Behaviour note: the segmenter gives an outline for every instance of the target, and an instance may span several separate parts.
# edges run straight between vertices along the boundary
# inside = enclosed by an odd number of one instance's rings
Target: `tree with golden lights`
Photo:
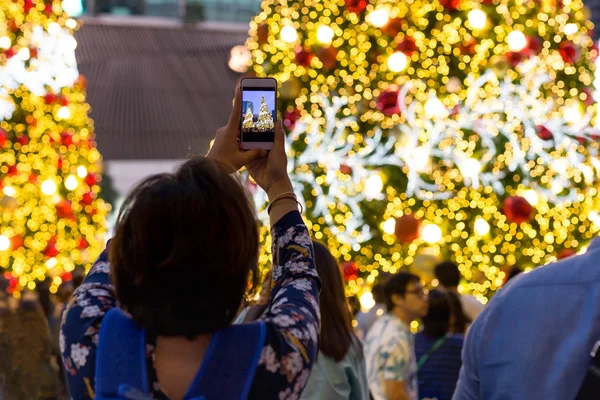
[[[77,71],[74,51],[76,43],[72,33],[78,24],[61,10],[61,0],[19,0],[0,3],[0,164],[0,211],[2,218],[0,225],[0,270],[9,281],[10,289],[17,298],[22,290],[35,288],[36,284],[48,277],[52,278],[51,290],[55,291],[62,281],[70,279],[70,273],[77,266],[89,266],[104,247],[104,221],[108,206],[98,197],[101,172],[101,157],[95,144],[92,122],[88,117],[90,107],[85,102],[86,80]]]
[[[600,229],[600,166],[592,85],[597,48],[592,38],[592,26],[581,0],[409,0],[400,2],[388,0],[264,1],[262,12],[252,20],[248,47],[252,54],[252,70],[259,76],[273,76],[281,82],[279,107],[288,130],[297,191],[303,195],[308,223],[316,239],[325,241],[342,263],[349,293],[358,293],[374,282],[380,270],[393,272],[407,266],[430,280],[435,259],[451,259],[458,263],[465,280],[462,288],[484,300],[501,286],[507,268],[516,265],[529,269],[583,250]]]

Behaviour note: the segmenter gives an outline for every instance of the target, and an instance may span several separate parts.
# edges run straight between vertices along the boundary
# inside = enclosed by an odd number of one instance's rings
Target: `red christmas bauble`
[[[61,158],[59,158],[57,162],[57,171],[61,171],[63,166],[63,159]]]
[[[524,198],[520,196],[510,196],[505,199],[504,204],[503,211],[508,221],[520,224],[524,222],[530,221],[534,210],[533,206]]]
[[[61,280],[64,282],[70,282],[72,279],[72,274],[68,272],[66,272],[61,275]]]
[[[296,64],[300,65],[305,67],[309,65],[314,55],[313,54],[310,50],[311,49],[306,49],[302,47],[298,47],[295,52],[295,56]]]
[[[78,247],[78,248],[82,250],[87,248],[89,245],[89,243],[83,238],[79,240]]]
[[[69,145],[73,144],[73,135],[72,135],[67,132],[63,132],[62,134],[61,132],[61,144],[68,147]]]
[[[518,64],[522,62],[524,58],[524,56],[522,52],[508,52],[507,54],[506,52],[506,57],[510,64],[512,68],[515,68]]]
[[[575,255],[577,254],[576,250],[572,249],[563,249],[558,252],[557,257],[558,260],[564,259]]]
[[[536,128],[538,136],[543,140],[549,140],[553,139],[553,135],[551,131],[549,129],[542,125],[538,125]]]
[[[259,44],[263,45],[267,43],[268,42],[269,32],[269,28],[267,24],[262,24],[258,26],[257,31],[257,35]]]
[[[570,64],[576,63],[579,59],[580,55],[579,49],[570,41],[562,41],[559,46],[559,53],[564,62]]]
[[[45,8],[45,12],[47,16],[48,15],[52,14],[53,10],[52,9],[52,4],[46,4]]]
[[[28,136],[25,134],[19,135],[21,136],[16,137],[16,141],[22,145],[23,146],[27,144],[28,144],[29,140]]]
[[[62,106],[67,106],[69,103],[68,99],[63,95],[59,96],[59,101]]]
[[[19,27],[14,20],[10,20],[7,24],[7,29],[13,33],[15,33],[19,32],[20,28]]]
[[[30,183],[36,183],[38,180],[38,175],[34,173],[32,173],[30,174],[28,179]]]
[[[46,248],[43,253],[46,257],[50,258],[55,257],[58,255],[58,251],[57,249],[54,241],[50,241],[52,242],[49,242]]]
[[[38,49],[35,47],[31,47],[29,48],[30,58],[37,58],[38,54]]]
[[[352,167],[351,167],[346,164],[340,164],[340,169],[339,167],[340,172],[347,175],[351,175],[353,172],[353,171]]]
[[[485,5],[492,5],[494,4],[494,0],[481,0],[481,3]]]
[[[324,69],[329,70],[334,69],[337,65],[337,50],[333,47],[320,48],[317,54],[318,59],[322,62]]]
[[[421,222],[415,217],[411,214],[406,214],[396,219],[395,228],[395,234],[398,241],[403,244],[407,244],[412,242],[418,238],[420,234],[421,230]]]
[[[399,91],[395,90],[385,90],[377,99],[377,109],[383,112],[383,114],[388,116],[401,113],[398,105],[398,99]]]
[[[25,12],[29,12],[35,5],[34,5],[32,0],[26,0],[24,1],[24,5],[23,7]]]
[[[0,148],[5,146],[4,145],[6,144],[7,140],[7,134],[5,130],[0,129]]]
[[[362,13],[366,8],[368,4],[368,0],[346,0],[345,2],[345,6],[348,11],[358,14]]]
[[[65,199],[61,199],[58,204],[57,202],[56,208],[57,214],[59,218],[72,218],[74,217],[72,209],[72,205],[71,201]]]
[[[44,96],[44,100],[46,104],[52,104],[56,102],[57,98],[58,97],[54,94],[52,93],[48,93]]]
[[[89,205],[92,203],[93,199],[92,193],[90,192],[88,192],[83,195],[81,200],[81,204],[88,205]]]
[[[80,74],[77,79],[75,84],[84,89],[87,89],[87,79],[84,75]]]
[[[385,26],[381,28],[382,33],[386,35],[391,37],[395,37],[399,32],[403,31],[402,25],[405,23],[404,19],[400,18],[391,18]]]
[[[412,37],[408,36],[405,36],[398,45],[396,50],[402,52],[408,56],[410,56],[415,52],[419,49],[418,48],[415,41]]]
[[[285,112],[283,122],[287,129],[291,131],[293,130],[298,119],[300,118],[301,114],[300,110],[296,109],[293,109],[295,110]]]
[[[24,239],[22,236],[18,235],[11,237],[10,241],[11,243],[11,248],[14,250],[16,250],[24,246]]]
[[[583,92],[586,96],[585,100],[584,101],[584,105],[587,107],[593,105],[594,103],[593,95],[590,89],[586,87],[582,89],[582,94]]]
[[[542,48],[542,43],[541,39],[537,36],[528,36],[527,39],[527,46],[525,50],[527,56],[535,56],[539,54],[541,52]]]
[[[457,10],[461,2],[460,0],[440,0],[440,4],[449,12],[452,12]]]
[[[90,173],[85,177],[85,179],[84,180],[87,185],[91,187],[99,182],[98,176],[96,174]]]
[[[359,269],[355,261],[347,261],[342,264],[342,271],[345,281],[347,282],[358,279],[358,273]]]
[[[14,47],[12,47],[4,51],[4,54],[8,60],[9,59],[12,58],[16,53]]]
[[[16,164],[8,167],[8,173],[7,171],[8,176],[13,176],[17,174],[18,173],[18,169]]]
[[[477,41],[472,36],[471,38],[467,40],[467,39],[463,41],[459,48],[461,54],[470,55],[472,55],[476,53],[476,49]]]

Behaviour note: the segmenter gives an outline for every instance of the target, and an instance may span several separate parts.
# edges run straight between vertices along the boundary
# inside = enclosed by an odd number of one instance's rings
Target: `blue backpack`
[[[260,355],[265,342],[266,324],[261,321],[248,324],[231,326],[215,332],[201,366],[183,400],[246,399],[250,390]],[[145,331],[136,326],[132,319],[119,308],[113,308],[106,315],[101,325],[96,363],[95,390],[97,400],[152,400],[147,373]]]

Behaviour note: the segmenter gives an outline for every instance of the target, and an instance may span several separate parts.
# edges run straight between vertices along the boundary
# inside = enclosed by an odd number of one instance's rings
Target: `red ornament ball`
[[[45,14],[47,15],[51,15],[53,11],[52,8],[52,4],[46,4],[45,9]]]
[[[21,135],[16,137],[16,141],[19,143],[23,146],[29,143],[29,137],[25,134],[21,134]]]
[[[59,218],[72,218],[74,217],[72,208],[72,204],[71,201],[65,199],[61,199],[58,204],[57,202],[56,208],[57,214]]]
[[[11,237],[10,241],[11,243],[11,248],[14,250],[16,250],[24,246],[24,240],[23,236],[18,235],[14,235],[16,236]]]
[[[535,56],[539,54],[541,52],[542,48],[542,43],[541,39],[537,36],[528,36],[527,39],[527,46],[525,50],[527,56]]]
[[[79,240],[78,247],[78,248],[82,250],[87,248],[89,245],[89,243],[83,238]]]
[[[67,106],[69,103],[68,99],[63,95],[62,94],[59,98],[59,101],[62,106]]]
[[[401,113],[398,105],[398,100],[399,90],[385,90],[377,99],[377,109],[381,111],[385,115],[389,116]]]
[[[410,56],[418,50],[418,48],[414,39],[413,38],[409,36],[405,36],[400,42],[397,47],[397,51],[403,52],[405,55]]]
[[[35,5],[34,5],[32,0],[26,0],[24,1],[24,5],[23,7],[25,12],[29,12]]]
[[[35,47],[31,47],[29,48],[30,58],[37,58],[38,54],[38,49]]]
[[[8,176],[14,176],[18,173],[18,169],[16,164],[8,167],[8,173],[7,171]]]
[[[366,8],[368,4],[368,0],[346,0],[345,2],[345,6],[348,11],[358,14],[362,13]]]
[[[542,125],[538,125],[536,128],[538,136],[543,140],[551,140],[553,139],[553,135],[551,131],[549,129]]]
[[[524,60],[524,54],[521,52],[509,52],[505,55],[508,61],[512,68],[514,68]]]
[[[418,238],[420,234],[421,230],[421,222],[415,217],[411,214],[406,214],[396,219],[395,228],[395,234],[398,241],[403,244],[407,244],[412,242]]]
[[[342,264],[342,270],[343,276],[346,282],[353,281],[351,280],[356,280],[358,277],[358,273],[359,269],[355,261],[347,261]]]
[[[268,42],[269,32],[269,28],[267,24],[262,24],[258,26],[257,31],[257,35],[259,44],[263,45],[267,43]]]
[[[61,144],[68,147],[69,146],[72,144],[73,144],[73,135],[67,132],[63,132],[62,134],[61,132]]]
[[[562,41],[559,46],[559,53],[561,57],[565,63],[570,64],[576,63],[579,59],[580,55],[579,49],[570,41]]]
[[[63,159],[61,158],[59,158],[57,162],[57,167],[56,165],[57,171],[61,171],[63,167]]]
[[[520,196],[510,196],[505,199],[504,204],[503,211],[508,221],[520,224],[524,222],[530,221],[534,210],[533,206],[524,198]]]
[[[81,204],[85,205],[89,205],[92,203],[93,199],[92,193],[90,192],[88,192],[83,195],[81,200]]]
[[[405,21],[401,18],[391,18],[385,26],[381,28],[382,33],[386,35],[391,37],[395,37],[399,32],[403,31],[403,27],[402,27]]]
[[[461,3],[461,1],[459,0],[440,0],[440,4],[447,10],[445,11],[451,12],[456,11]]]
[[[0,147],[4,147],[7,141],[7,134],[5,130],[0,129]]]
[[[346,164],[340,164],[340,166],[339,171],[344,174],[346,175],[350,175],[354,172],[353,171],[352,167],[351,167]]]
[[[4,51],[4,54],[8,60],[9,59],[12,58],[16,53],[14,47],[12,47]]]
[[[44,100],[46,104],[52,104],[56,102],[57,98],[57,96],[56,95],[52,93],[49,93],[44,96]]]
[[[338,51],[333,47],[326,47],[319,50],[317,55],[318,59],[322,62],[324,69],[329,70],[334,69],[337,65],[337,57]]]
[[[46,248],[43,253],[46,257],[50,258],[55,257],[58,255],[58,251],[57,249],[54,241],[50,241],[52,242],[49,242]]]
[[[80,74],[77,79],[76,81],[76,85],[84,89],[88,88],[87,87],[87,78],[83,75]]]
[[[283,122],[287,129],[291,131],[293,130],[299,118],[300,118],[301,114],[300,110],[296,109],[293,109],[295,110],[285,112]]]
[[[295,51],[295,60],[297,65],[304,66],[304,67],[309,66],[312,59],[314,55],[310,50],[302,47],[298,47]]]
[[[96,174],[90,173],[85,177],[85,179],[84,180],[87,185],[91,187],[99,182],[99,178]]]
[[[576,250],[572,249],[562,249],[562,250],[558,252],[557,257],[558,260],[564,259],[575,255],[577,254]]]

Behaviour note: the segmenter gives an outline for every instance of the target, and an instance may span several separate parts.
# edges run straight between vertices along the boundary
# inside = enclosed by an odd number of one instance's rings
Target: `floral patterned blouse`
[[[249,396],[252,399],[298,399],[307,382],[318,351],[318,334],[320,327],[318,296],[320,285],[313,258],[311,239],[299,213],[294,211],[284,216],[272,229],[274,262],[273,277],[274,281],[269,308],[262,317],[267,326],[266,338]],[[96,355],[99,331],[104,315],[113,307],[119,307],[109,273],[109,265],[106,249],[92,267],[81,286],[76,290],[63,315],[60,337],[60,347],[72,399],[93,399]],[[152,339],[148,339],[148,373],[153,399],[169,399],[159,385],[154,368],[154,348]]]

